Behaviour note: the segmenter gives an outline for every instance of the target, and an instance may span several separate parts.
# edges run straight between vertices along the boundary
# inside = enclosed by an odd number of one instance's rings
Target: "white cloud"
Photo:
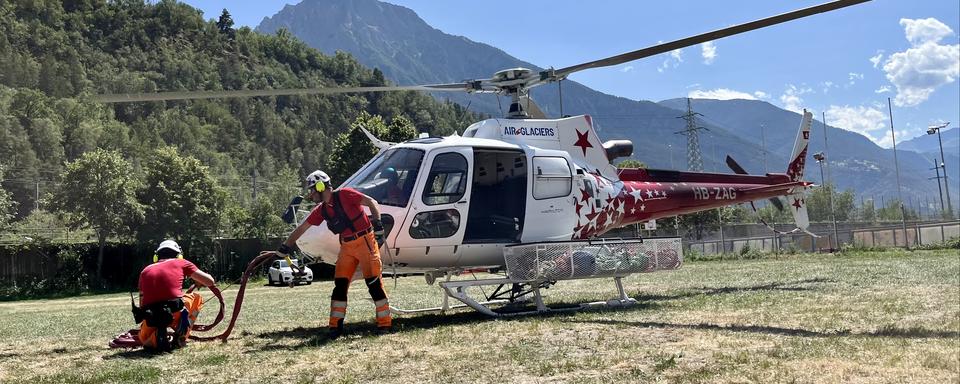
[[[784,92],[780,97],[780,100],[783,105],[783,108],[794,112],[800,113],[802,110],[803,99],[799,96],[805,94],[813,91],[808,87],[798,87],[792,84],[789,84]]]
[[[707,42],[701,44],[702,52],[702,56],[704,60],[704,64],[711,65],[717,56],[715,44],[711,41]]]
[[[736,99],[756,100],[757,98],[748,93],[722,88],[711,90],[696,90],[689,92],[688,97],[692,98],[725,100]]]
[[[631,65],[630,65],[623,67],[621,70],[621,72],[629,72],[633,70],[635,68]]]
[[[900,25],[904,27],[906,38],[914,45],[930,42],[939,42],[943,37],[953,36],[953,31],[945,24],[934,18],[928,18],[926,19],[900,19]]]
[[[848,77],[849,83],[848,81],[848,86],[854,85],[855,84],[857,80],[861,80],[865,77],[862,73],[858,73],[850,72],[849,74],[848,72]]]
[[[679,62],[683,63],[682,54],[682,49],[677,49],[670,51],[669,55],[673,58]]]
[[[878,89],[874,91],[877,95],[878,94],[889,92],[891,91],[891,88],[889,86],[883,85],[885,86],[882,86]]]
[[[883,136],[878,140],[876,142],[878,145],[884,148],[892,148],[893,139],[891,133],[889,129],[883,131]],[[896,130],[896,137],[898,142],[901,143],[904,141],[908,140],[911,135],[910,130]],[[916,136],[915,134],[912,136]]]
[[[822,87],[822,91],[825,95],[826,94],[828,93],[830,88],[834,86],[834,83],[831,81],[825,81],[821,83]]]
[[[877,68],[879,64],[882,60],[884,54],[884,50],[878,50],[876,55],[870,58],[869,61],[873,64],[873,68]]]
[[[699,83],[694,83],[684,87],[687,89],[696,88],[700,87],[701,84]]]
[[[658,72],[663,73],[666,69],[671,68],[676,68],[679,64],[683,62],[682,53],[682,49],[675,49],[668,53],[669,57],[665,59],[662,63],[657,69]]]
[[[769,96],[766,92],[760,91],[756,91],[752,94],[758,99],[768,99],[769,97]]]
[[[882,110],[874,107],[856,106],[857,107],[831,105],[825,112],[828,125],[837,127],[861,134],[865,136],[872,141],[882,146],[885,138],[884,131],[888,129],[886,126],[887,116]]]
[[[901,19],[900,23],[905,29],[905,35],[913,46],[905,51],[891,54],[883,66],[887,79],[898,89],[894,101],[897,106],[914,106],[926,101],[937,88],[954,82],[960,75],[960,44],[950,45],[938,44],[941,39],[954,34],[952,29],[935,19],[930,18],[921,20]]]

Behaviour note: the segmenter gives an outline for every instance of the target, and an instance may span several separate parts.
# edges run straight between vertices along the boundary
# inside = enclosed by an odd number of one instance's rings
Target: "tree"
[[[880,221],[900,221],[901,219],[910,220],[916,220],[918,217],[917,213],[912,209],[908,207],[904,207],[901,214],[901,204],[899,199],[892,199],[887,201],[885,206],[876,211],[877,216]]]
[[[625,159],[615,166],[620,169],[631,168],[636,168],[643,169],[647,168],[645,164],[641,161],[634,159]]]
[[[391,142],[402,142],[413,139],[417,136],[417,131],[412,121],[404,116],[396,116],[390,123],[386,131],[380,138],[383,140]]]
[[[2,166],[0,166],[0,231],[6,228],[13,216],[15,202],[11,199],[11,194],[2,188],[4,177],[4,170]]]
[[[75,161],[67,165],[66,171],[62,174],[60,187],[54,190],[48,204],[56,211],[64,214],[68,226],[75,229],[89,227],[95,231],[98,241],[98,252],[96,274],[98,282],[101,276],[104,249],[107,238],[113,236],[124,236],[130,233],[130,228],[143,217],[143,208],[136,200],[137,181],[133,175],[133,168],[118,152],[96,150],[85,154]]]
[[[415,138],[416,130],[410,120],[399,116],[387,127],[380,115],[371,115],[365,112],[361,112],[348,131],[339,135],[335,142],[333,151],[330,157],[330,166],[327,172],[332,178],[335,184],[343,181],[351,175],[378,153],[378,149],[374,146],[362,131],[361,127],[367,130],[382,140],[394,142],[400,142]]]
[[[287,208],[291,200],[301,189],[301,180],[294,170],[284,169],[271,181],[267,182],[266,186],[252,203],[246,208],[235,205],[228,207],[224,216],[226,227],[231,235],[235,237],[268,239],[283,236],[290,230],[290,226],[284,222],[281,217]]]
[[[809,219],[813,222],[825,222],[831,220],[831,204],[830,199],[832,196],[833,204],[832,209],[837,221],[848,221],[854,209],[853,202],[853,191],[848,189],[838,194],[833,185],[829,183],[815,189],[809,194],[806,199],[808,206]]]
[[[793,223],[794,221],[792,214],[789,210],[793,208],[788,205],[784,204],[784,209],[778,209],[772,204],[766,204],[766,205],[758,209],[758,214],[759,218],[768,224],[773,225],[776,223]],[[782,202],[785,200],[781,198],[780,201]]]
[[[721,224],[726,225],[745,222],[750,213],[745,208],[739,205],[727,206],[679,216],[679,221],[681,228],[688,232],[692,232],[694,237],[699,241],[705,235],[717,231]]]
[[[875,222],[876,216],[875,202],[872,198],[863,202],[860,207],[858,211],[858,216],[860,221],[867,222]]]
[[[717,211],[714,208],[709,210],[682,215],[679,216],[680,227],[689,233],[692,232],[694,238],[698,240],[702,239],[704,235],[719,229],[719,224]]]
[[[231,41],[235,38],[235,30],[232,28],[234,24],[232,17],[227,9],[223,9],[221,14],[216,24],[220,32],[228,36]]]
[[[192,157],[183,157],[174,148],[164,147],[155,151],[145,166],[145,186],[138,193],[138,199],[144,206],[145,215],[144,224],[140,227],[139,238],[143,241],[155,243],[167,238],[174,238],[180,243],[186,253],[196,244],[205,243],[218,228],[226,197],[225,191],[221,188],[205,166],[201,165],[200,161]]]

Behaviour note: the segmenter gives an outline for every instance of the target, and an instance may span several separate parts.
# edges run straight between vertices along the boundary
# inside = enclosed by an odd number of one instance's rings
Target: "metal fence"
[[[804,251],[817,252],[837,249],[845,245],[868,247],[910,247],[935,244],[960,236],[960,221],[936,223],[910,223],[904,232],[902,224],[890,224],[878,226],[848,226],[835,232],[828,226],[820,226],[813,231],[819,238],[803,233],[778,234],[772,233],[766,236],[750,236],[740,237],[728,236],[722,239],[696,240],[684,241],[684,249],[696,251],[706,255],[713,255],[723,253],[741,253],[746,248],[767,252],[794,251]]]

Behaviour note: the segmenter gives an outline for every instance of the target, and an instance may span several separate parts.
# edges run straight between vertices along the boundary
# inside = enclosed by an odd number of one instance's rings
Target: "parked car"
[[[270,266],[267,273],[268,281],[268,285],[283,285],[304,283],[311,284],[313,279],[313,272],[309,267],[303,266],[303,274],[294,276],[294,270],[287,264],[286,260],[275,260]],[[290,259],[295,266],[299,266],[299,259]]]

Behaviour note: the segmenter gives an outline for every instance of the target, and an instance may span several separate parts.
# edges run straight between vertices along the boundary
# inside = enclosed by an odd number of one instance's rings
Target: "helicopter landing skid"
[[[494,317],[500,317],[519,316],[533,314],[572,311],[602,307],[622,307],[637,304],[636,300],[627,296],[622,286],[622,276],[614,277],[619,293],[619,297],[607,301],[584,303],[575,306],[559,307],[548,307],[543,301],[541,288],[547,288],[555,282],[549,281],[519,281],[508,278],[473,280],[448,281],[439,284],[445,291],[447,296],[455,298],[480,313]],[[501,287],[509,285],[514,287],[511,293],[511,299],[501,299],[493,301],[479,302],[469,295],[468,288],[477,287],[486,285],[497,285]],[[489,307],[491,302],[504,303],[516,303],[520,297],[532,293],[532,299],[535,309],[531,310],[507,311],[495,311]],[[528,287],[526,291],[516,292],[524,286]]]

